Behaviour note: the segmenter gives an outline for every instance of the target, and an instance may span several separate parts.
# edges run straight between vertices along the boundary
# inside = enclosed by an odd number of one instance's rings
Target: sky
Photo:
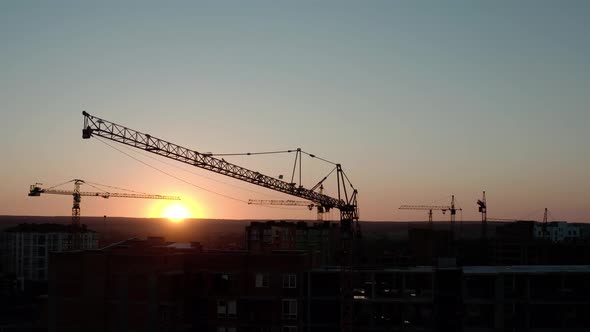
[[[548,208],[554,220],[590,222],[590,109],[590,3],[586,1],[522,1],[4,1],[0,2],[0,215],[68,215],[71,211],[71,198],[57,195],[27,196],[29,185],[38,182],[47,187],[78,178],[96,183],[148,193],[181,195],[192,217],[234,219],[314,219],[315,213],[304,208],[252,206],[243,202],[249,199],[296,199],[213,173],[118,146],[81,138],[83,111],[201,152],[232,153],[300,149],[340,164],[358,191],[361,220],[384,221],[426,220],[425,211],[398,211],[400,204],[448,204],[454,194],[465,220],[479,220],[476,203],[485,189],[490,218],[542,219],[543,208]],[[170,201],[88,198],[82,200],[82,216],[160,217]],[[294,154],[271,155],[226,157],[226,160],[271,176],[291,176]],[[328,164],[304,157],[302,184],[309,189],[332,169]],[[326,181],[326,195],[337,195],[334,178]],[[448,216],[435,213],[435,220],[447,220]],[[336,211],[327,217],[338,219]],[[61,189],[74,189],[70,183]]]

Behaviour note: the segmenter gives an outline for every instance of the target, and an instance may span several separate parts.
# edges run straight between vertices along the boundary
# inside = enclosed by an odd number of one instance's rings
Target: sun
[[[189,211],[186,207],[182,205],[177,203],[166,207],[163,213],[164,217],[174,222],[179,222],[189,217],[190,215]]]

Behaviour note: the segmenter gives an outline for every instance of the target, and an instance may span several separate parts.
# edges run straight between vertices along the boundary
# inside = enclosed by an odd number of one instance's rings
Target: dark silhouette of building
[[[341,298],[340,285],[342,270],[337,266],[332,267],[315,264],[310,252],[295,250],[280,250],[263,253],[240,251],[204,251],[198,243],[170,243],[159,237],[145,240],[129,240],[98,250],[56,253],[51,255],[49,307],[47,315],[51,331],[329,331],[339,331]],[[437,259],[437,265],[398,267],[364,267],[353,271],[353,331],[545,331],[542,326],[554,331],[581,331],[590,326],[590,266],[545,265],[529,266],[457,266],[454,258]]]
[[[28,224],[24,223],[6,229],[0,233],[0,264],[4,272],[14,274],[18,280],[18,284],[21,289],[25,289],[25,283],[36,282],[45,282],[47,278],[48,262],[49,252],[60,251],[66,250],[71,227],[70,225],[52,224]],[[81,245],[83,249],[94,249],[98,247],[98,233],[88,229],[83,225],[80,234]]]

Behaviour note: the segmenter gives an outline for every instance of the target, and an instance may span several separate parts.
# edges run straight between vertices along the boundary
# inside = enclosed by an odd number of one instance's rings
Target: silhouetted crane
[[[352,290],[353,241],[361,236],[359,221],[357,198],[358,193],[339,164],[332,163],[335,167],[338,189],[338,197],[334,198],[315,191],[326,178],[322,180],[311,189],[306,189],[302,185],[296,186],[293,182],[289,183],[277,178],[262,174],[214,157],[211,153],[201,153],[103,119],[91,115],[84,111],[84,125],[82,133],[83,139],[88,139],[94,136],[101,137],[142,150],[200,168],[259,186],[308,200],[326,209],[337,208],[340,212],[340,223],[342,254],[343,260],[341,265],[342,269],[341,293],[342,297],[341,316],[341,330],[346,331],[352,330],[353,288]],[[301,156],[301,149],[297,149],[299,156]],[[307,154],[315,159],[315,155]]]
[[[454,230],[455,219],[456,211],[460,211],[463,209],[455,207],[455,202],[454,195],[452,195],[451,204],[447,206],[440,206],[418,205],[401,205],[398,209],[405,210],[426,210],[430,212],[428,214],[429,218],[428,223],[430,228],[433,228],[432,211],[442,211],[443,215],[448,211],[450,211],[450,216],[451,226]]]
[[[80,186],[86,182],[80,179],[74,179],[65,183],[74,183],[74,190],[71,191],[67,190],[53,189],[56,187],[46,188],[39,187],[43,184],[37,183],[30,186],[29,196],[37,197],[43,194],[72,195],[73,199],[72,216],[70,228],[70,234],[67,246],[69,250],[76,250],[81,249],[80,244],[80,205],[82,196],[109,198],[113,197],[124,198],[158,199],[165,200],[180,200],[180,197],[176,196],[157,195],[141,193],[113,193],[104,191],[100,192],[94,192],[80,191]]]
[[[290,200],[263,200],[249,199],[247,204],[256,205],[269,205],[274,206],[272,205],[289,206],[306,206],[310,211],[315,207],[317,211],[317,222],[323,221],[323,214],[330,211],[325,209],[321,206],[308,201]],[[320,193],[323,193],[323,184],[320,187]]]
[[[485,191],[483,191],[483,195],[481,200],[477,200],[478,210],[481,214],[482,223],[481,227],[482,227],[481,231],[481,235],[482,239],[486,239],[487,235],[487,207]]]

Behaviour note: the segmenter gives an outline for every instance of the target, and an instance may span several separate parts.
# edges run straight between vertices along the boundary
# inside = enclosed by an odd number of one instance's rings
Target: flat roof
[[[11,233],[69,233],[72,226],[69,224],[42,223],[39,224],[34,223],[24,223],[5,229],[4,232]],[[83,233],[96,233],[96,232],[86,228],[83,225],[78,232]]]
[[[590,265],[514,265],[510,266],[464,266],[462,271],[466,274],[488,274],[511,273],[523,273],[527,274],[536,273],[559,273],[563,272],[570,273],[590,273]]]
[[[464,274],[525,274],[564,273],[590,273],[590,265],[513,265],[509,266],[470,266],[456,267],[462,270]],[[371,272],[378,273],[382,272],[389,273],[395,272],[416,273],[432,273],[437,269],[432,266],[413,266],[411,267],[376,268],[360,269],[353,269],[353,272]],[[341,271],[341,267],[337,266],[329,266],[325,267],[319,267],[312,270],[312,272],[337,272]],[[444,268],[440,270],[446,270]]]

